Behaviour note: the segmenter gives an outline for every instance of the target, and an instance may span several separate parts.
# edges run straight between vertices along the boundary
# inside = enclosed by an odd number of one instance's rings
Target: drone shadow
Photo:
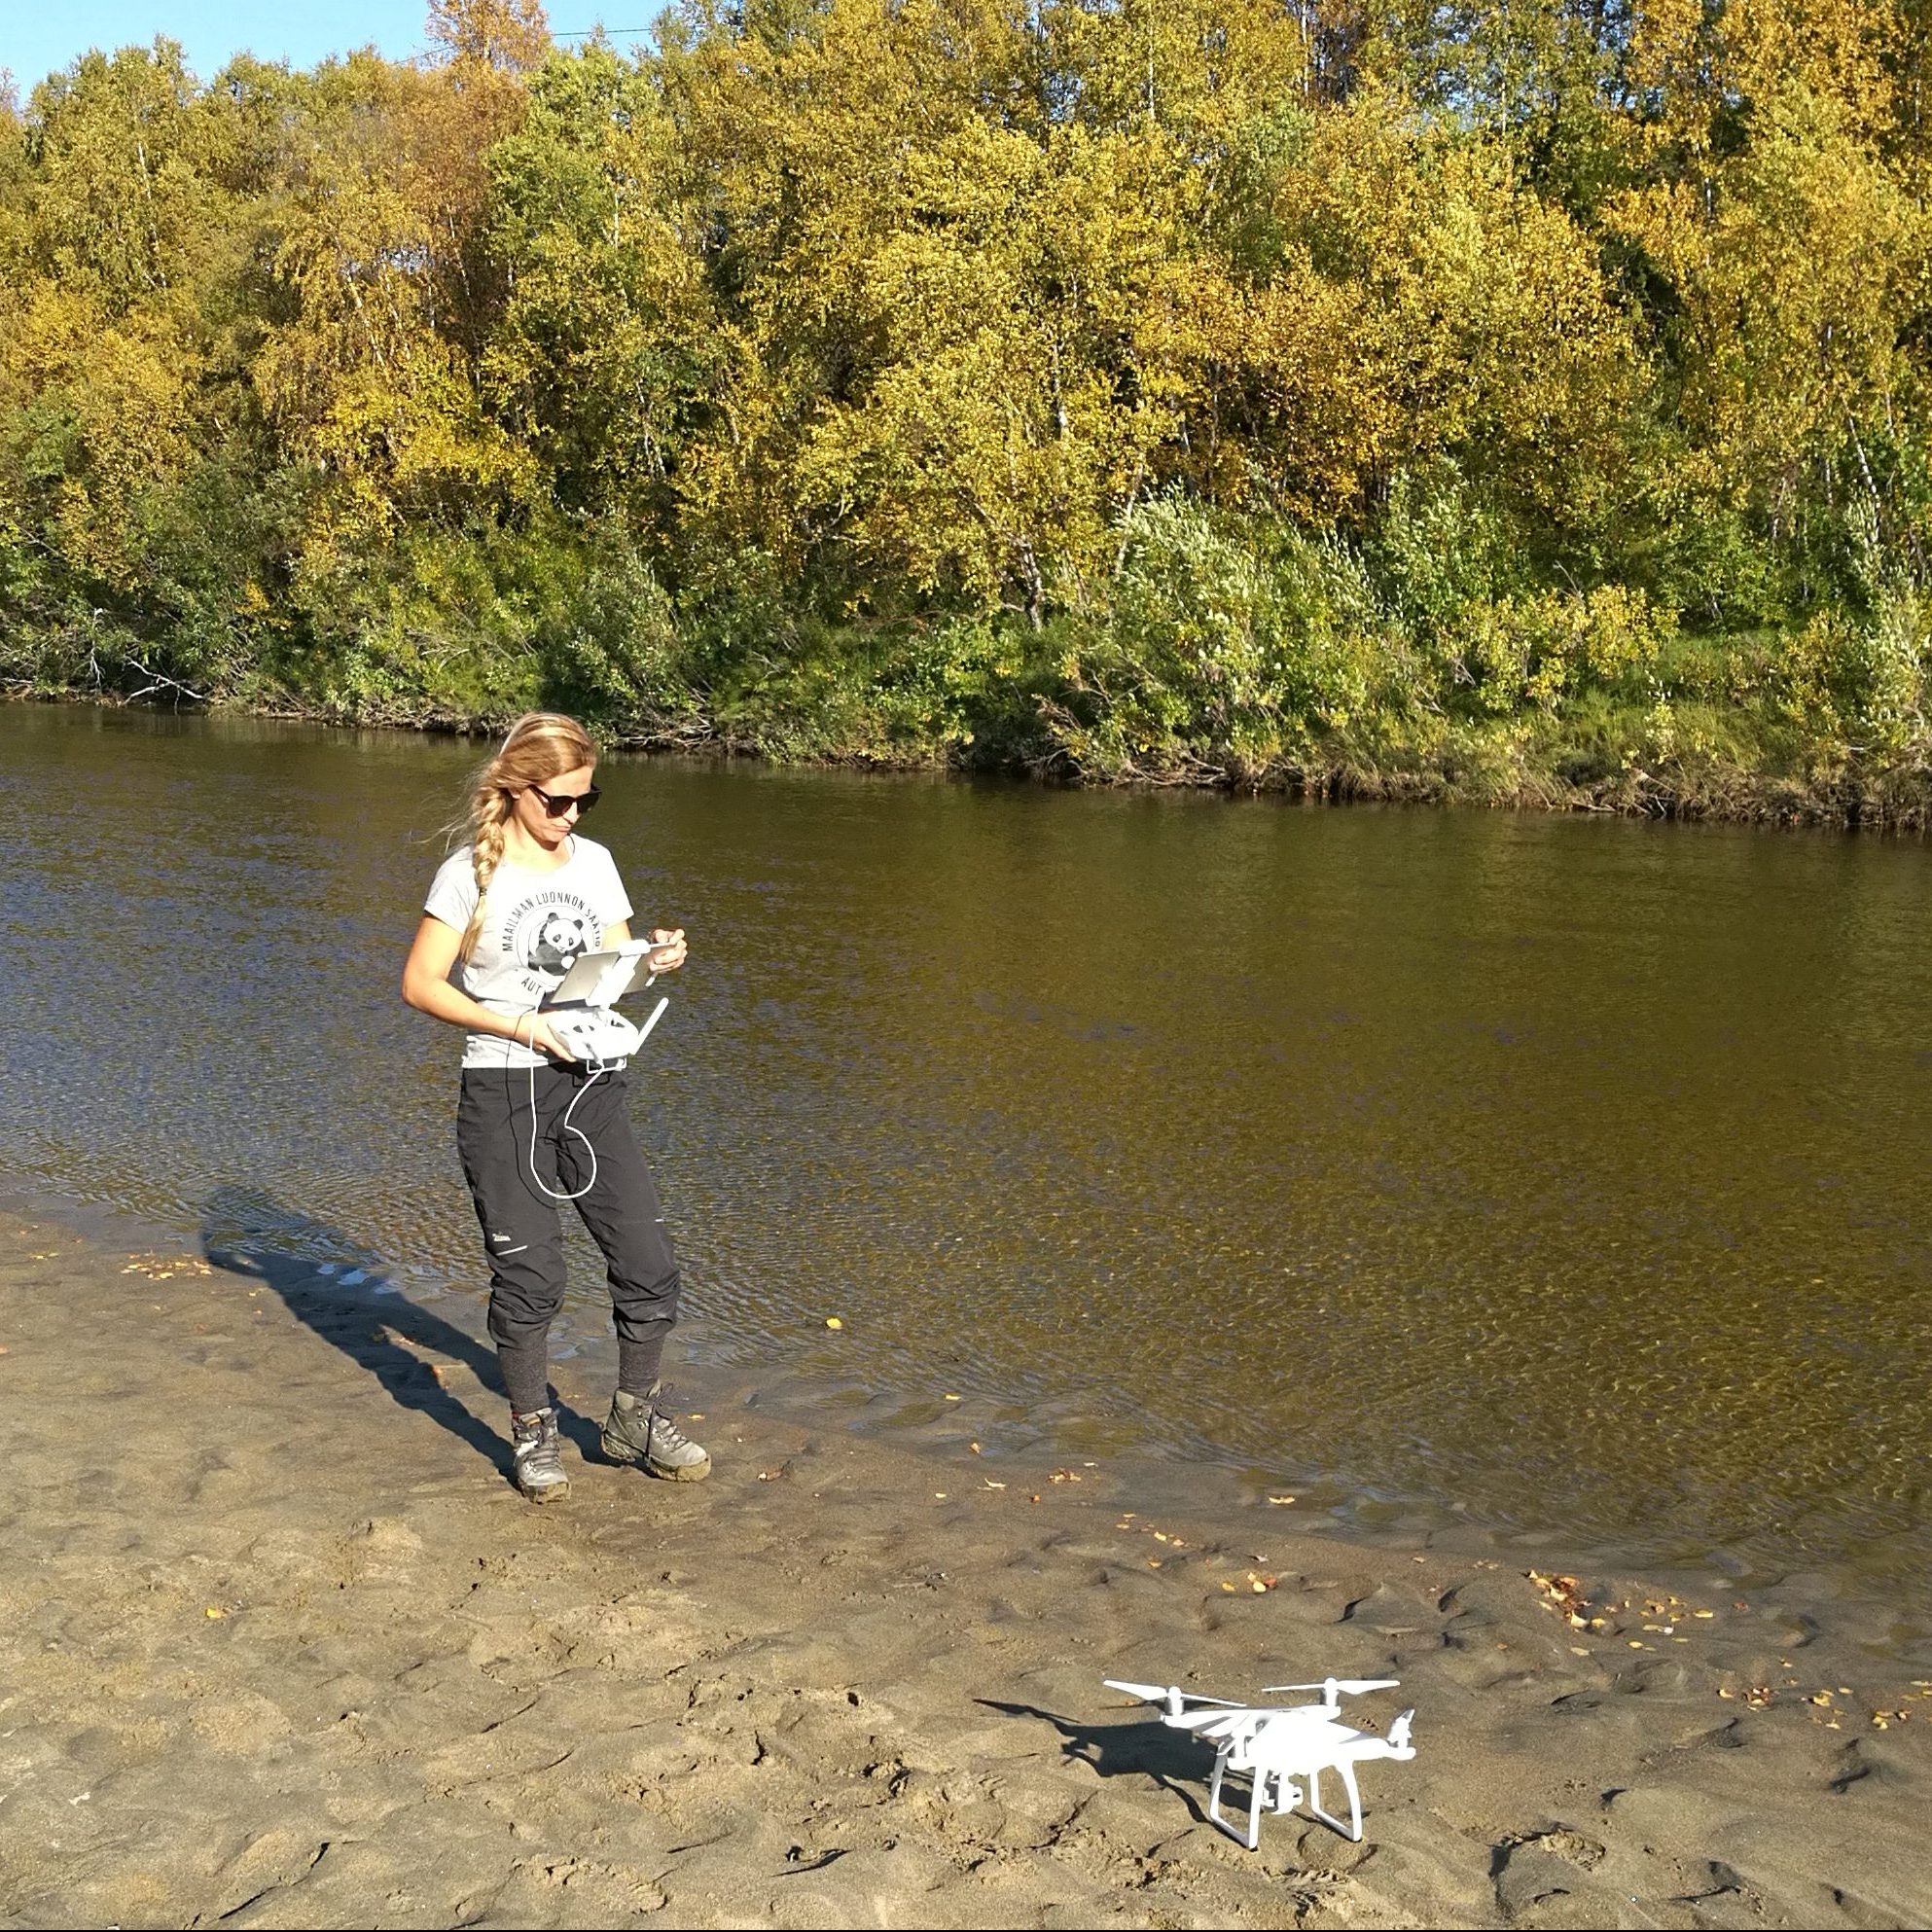
[[[1213,1825],[1198,1793],[1206,1768],[1200,1746],[1158,1719],[1136,1719],[1106,1725],[1083,1723],[1032,1705],[981,1699],[981,1706],[1008,1715],[1048,1722],[1060,1734],[1065,1758],[1087,1764],[1101,1777],[1139,1773],[1186,1802],[1197,1823]]]
[[[511,1472],[510,1443],[443,1387],[425,1355],[460,1362],[473,1371],[482,1386],[500,1397],[503,1387],[494,1349],[431,1310],[417,1306],[386,1283],[389,1270],[381,1255],[344,1232],[278,1201],[261,1188],[233,1184],[219,1187],[203,1205],[200,1235],[203,1257],[215,1268],[260,1281],[274,1290],[297,1319],[369,1372],[394,1402],[427,1416],[490,1461],[508,1479]],[[602,1460],[597,1424],[557,1403],[559,1428],[588,1459]],[[372,1281],[368,1288],[354,1282],[358,1271]]]

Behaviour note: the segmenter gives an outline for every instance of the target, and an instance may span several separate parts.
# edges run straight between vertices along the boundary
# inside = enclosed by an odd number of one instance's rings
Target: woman
[[[609,852],[575,830],[598,797],[595,743],[576,721],[555,713],[524,715],[474,781],[465,827],[470,841],[438,870],[403,975],[403,996],[411,1006],[467,1030],[457,1123],[459,1151],[490,1260],[489,1322],[511,1405],[515,1482],[525,1497],[544,1502],[568,1492],[548,1379],[548,1330],[563,1297],[564,1262],[557,1201],[571,1199],[606,1259],[619,1342],[618,1386],[601,1440],[606,1452],[669,1480],[701,1480],[710,1460],[657,1405],[662,1350],[676,1312],[680,1277],[654,1186],[630,1129],[625,1075],[590,1075],[578,1066],[539,1009],[579,952],[610,948],[628,939],[631,909]],[[656,971],[677,970],[687,957],[683,931],[654,929]]]

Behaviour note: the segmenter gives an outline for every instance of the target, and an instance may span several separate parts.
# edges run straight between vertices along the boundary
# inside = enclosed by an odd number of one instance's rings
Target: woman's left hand
[[[655,973],[674,972],[684,964],[687,956],[686,939],[683,929],[656,928],[649,935],[653,949],[650,966]]]

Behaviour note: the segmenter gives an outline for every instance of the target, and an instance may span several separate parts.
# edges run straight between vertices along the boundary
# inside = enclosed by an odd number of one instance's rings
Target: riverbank
[[[595,1460],[601,1396],[561,1364],[575,1485],[568,1501],[538,1512],[508,1488],[490,1359],[468,1315],[224,1254],[117,1240],[37,1213],[0,1215],[0,1358],[15,1505],[0,1569],[0,1924],[872,1924],[1880,1926],[1932,1919],[1921,1822],[1932,1786],[1932,1690],[1883,1661],[1874,1617],[1791,1591],[1736,1599],[1708,1578],[1577,1574],[1552,1560],[1345,1544],[1263,1493],[1244,1508],[1149,1509],[1131,1465],[992,1461],[964,1437],[916,1454],[766,1410],[757,1388],[717,1370],[684,1377],[681,1402],[718,1465],[705,1485],[659,1485]],[[1251,1855],[1203,1822],[1205,1754],[1103,1689],[1103,1676],[1170,1680],[1226,1696],[1330,1672],[1401,1677],[1402,1691],[1362,1703],[1378,1722],[1413,1704],[1417,1759],[1366,1770],[1363,1847],[1296,1817],[1270,1821]]]
[[[1459,725],[1431,715],[1399,730],[1386,720],[1368,720],[1281,748],[1239,756],[1169,746],[1140,756],[1079,757],[1026,706],[979,731],[962,717],[908,719],[890,693],[858,693],[819,713],[806,693],[717,717],[701,709],[650,724],[579,706],[608,745],[639,753],[891,771],[955,771],[1073,785],[1214,791],[1329,803],[1375,803],[1913,832],[1932,826],[1932,768],[1914,750],[1889,759],[1746,710],[1701,702],[1659,705],[1593,703],[1581,715],[1547,713]],[[512,713],[466,714],[434,707],[225,700],[204,706],[174,693],[161,698],[191,712],[351,730],[377,730],[484,738],[500,734]],[[18,683],[0,692],[14,701],[145,709],[103,692],[60,692]]]

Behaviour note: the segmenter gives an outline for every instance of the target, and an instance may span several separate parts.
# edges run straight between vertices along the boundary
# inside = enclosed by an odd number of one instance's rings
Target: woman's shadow
[[[436,1357],[468,1368],[482,1387],[502,1399],[503,1387],[493,1347],[444,1317],[408,1300],[391,1282],[384,1259],[337,1228],[283,1205],[261,1188],[231,1183],[216,1190],[204,1204],[200,1234],[203,1256],[215,1268],[261,1281],[274,1290],[299,1320],[370,1373],[396,1403],[429,1416],[509,1475],[511,1464],[508,1436],[476,1417],[438,1378]],[[557,1404],[559,1429],[588,1456],[598,1460],[596,1424]]]

